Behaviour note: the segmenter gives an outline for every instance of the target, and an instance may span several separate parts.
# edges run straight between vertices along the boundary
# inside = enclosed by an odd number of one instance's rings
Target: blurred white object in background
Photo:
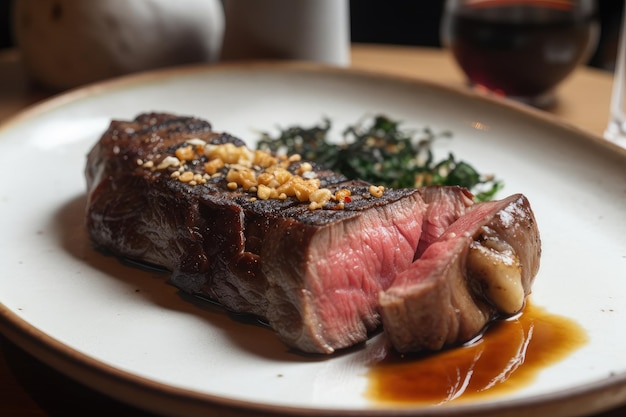
[[[119,75],[150,69],[195,62],[210,62],[218,60],[223,38],[224,18],[221,0],[15,0],[13,19],[13,32],[27,73],[37,82],[46,87],[60,90]]]
[[[610,118],[604,135],[606,139],[616,143],[626,149],[626,7],[623,13],[615,68],[610,108]]]
[[[349,5],[347,0],[224,0],[226,23],[222,53],[222,60],[249,59],[285,59],[315,61],[332,65],[347,66],[350,61],[350,38]]]

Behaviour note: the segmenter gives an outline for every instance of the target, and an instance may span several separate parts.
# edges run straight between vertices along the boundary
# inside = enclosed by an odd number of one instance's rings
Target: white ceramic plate
[[[13,119],[0,128],[0,250],[3,270],[0,279],[0,329],[13,340],[53,366],[105,393],[145,408],[175,415],[193,416],[217,410],[224,414],[269,412],[290,415],[502,415],[579,415],[626,402],[626,307],[626,152],[541,114],[431,84],[364,73],[302,65],[260,65],[198,67],[143,74],[74,91],[36,106]],[[198,116],[210,120],[214,127],[253,141],[256,132],[297,123],[314,124],[327,115],[339,127],[380,111],[404,121],[406,127],[430,126],[434,131],[451,130],[455,138],[436,142],[437,152],[452,151],[484,172],[496,172],[506,183],[505,193],[523,192],[531,200],[542,234],[544,248],[541,269],[534,288],[533,303],[577,322],[585,329],[590,342],[563,360],[543,370],[531,384],[505,396],[439,407],[376,405],[365,396],[367,364],[376,343],[327,359],[312,358],[288,352],[269,330],[232,320],[217,309],[203,307],[183,297],[160,276],[132,268],[92,251],[83,228],[85,155],[113,118],[131,118],[141,112],[155,110]]]

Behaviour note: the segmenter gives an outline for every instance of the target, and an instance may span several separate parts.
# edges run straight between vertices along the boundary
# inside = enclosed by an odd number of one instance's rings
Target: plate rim
[[[200,63],[176,66],[133,73],[107,79],[72,88],[26,106],[21,110],[0,122],[0,135],[14,124],[70,103],[111,91],[155,82],[160,80],[203,73],[224,72],[231,70],[262,71],[283,71],[309,73],[340,74],[346,76],[395,81],[443,91],[470,99],[490,104],[496,107],[502,107],[550,125],[554,125],[578,135],[584,136],[596,145],[626,156],[626,149],[594,133],[577,126],[557,115],[511,100],[495,95],[479,93],[470,89],[433,80],[427,80],[421,77],[387,73],[372,69],[333,66],[327,64],[304,61],[255,60],[213,63]]]
[[[392,415],[401,416],[496,416],[504,413],[508,416],[525,416],[530,409],[553,416],[572,416],[604,411],[626,403],[626,372],[568,390],[522,398],[483,403],[465,403],[448,407],[421,406],[390,408],[346,409],[295,407],[240,400],[178,387],[155,381],[108,365],[55,339],[20,317],[0,300],[0,332],[11,341],[41,361],[68,376],[106,395],[147,410],[185,417],[199,415],[209,408],[242,415],[261,412],[267,415],[312,416],[348,416],[379,417]],[[27,107],[0,123],[0,136],[13,126],[80,100],[105,94],[111,91],[163,81],[173,77],[218,73],[234,69],[250,71],[285,71],[312,74],[341,74],[346,76],[396,81],[439,90],[502,107],[574,134],[606,152],[616,153],[626,160],[626,149],[599,136],[572,125],[557,116],[510,101],[477,94],[469,90],[408,76],[382,73],[372,70],[338,67],[306,62],[249,61],[248,62],[186,65],[137,73],[94,83],[57,94]]]
[[[18,316],[0,301],[0,333],[16,345],[55,370],[107,396],[145,410],[178,417],[196,417],[205,414],[207,410],[224,412],[225,417],[256,415],[306,417],[318,416],[357,417],[444,417],[467,417],[471,416],[494,417],[505,415],[509,417],[526,417],[531,409],[536,415],[556,417],[569,417],[605,411],[626,404],[626,371],[592,383],[565,390],[523,398],[498,400],[493,402],[470,402],[452,406],[399,406],[393,409],[373,405],[370,409],[350,409],[295,407],[241,400],[177,387],[143,377],[102,362],[55,339]]]

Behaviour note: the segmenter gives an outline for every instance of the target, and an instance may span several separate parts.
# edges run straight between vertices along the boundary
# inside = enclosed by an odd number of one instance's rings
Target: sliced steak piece
[[[280,327],[280,336],[287,344],[298,346],[303,350],[331,352],[338,347],[347,347],[364,340],[369,332],[379,327],[378,292],[388,287],[396,275],[410,266],[419,240],[423,205],[418,193],[391,202],[387,201],[368,207],[366,211],[350,214],[344,220],[334,219],[330,224],[327,214],[318,218],[318,211],[299,214],[288,212],[274,223],[266,236],[265,244],[261,252],[262,268],[269,282],[267,317],[274,327]],[[397,191],[388,191],[391,197]]]
[[[380,294],[380,304],[384,330],[395,349],[401,352],[412,352],[424,350],[439,350],[447,346],[463,343],[479,335],[488,322],[495,318],[514,314],[522,309],[526,297],[530,292],[532,282],[538,270],[541,250],[540,239],[534,215],[526,198],[518,193],[502,200],[476,204],[464,215],[458,218],[443,234],[440,238],[431,244],[409,269],[399,274],[388,289]]]
[[[212,145],[228,143],[243,145],[242,141],[229,135],[213,132],[209,123],[199,119],[152,113],[138,116],[134,121],[114,121],[88,155],[86,170],[88,195],[87,226],[90,237],[96,246],[117,256],[159,266],[172,272],[171,282],[185,292],[211,298],[233,312],[254,314],[265,318],[283,341],[290,347],[307,352],[328,353],[366,340],[368,332],[379,326],[378,293],[389,286],[397,273],[409,267],[412,262],[421,232],[424,203],[416,190],[385,190],[381,196],[374,196],[365,182],[347,180],[342,176],[313,167],[311,174],[329,191],[349,190],[352,196],[343,203],[331,202],[315,210],[299,195],[263,199],[241,186],[231,187],[230,173],[239,170],[237,161],[227,164],[212,175],[207,174],[207,156],[198,149],[213,149]],[[306,164],[300,161],[288,165],[290,174],[304,170]]]

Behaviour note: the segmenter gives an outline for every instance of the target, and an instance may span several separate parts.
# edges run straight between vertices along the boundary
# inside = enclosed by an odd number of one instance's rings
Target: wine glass
[[[467,77],[470,84],[480,91],[509,98],[541,108],[547,108],[555,103],[555,88],[581,63],[588,59],[596,46],[599,30],[595,0],[446,0],[441,31],[443,44],[450,48],[456,61]]]

